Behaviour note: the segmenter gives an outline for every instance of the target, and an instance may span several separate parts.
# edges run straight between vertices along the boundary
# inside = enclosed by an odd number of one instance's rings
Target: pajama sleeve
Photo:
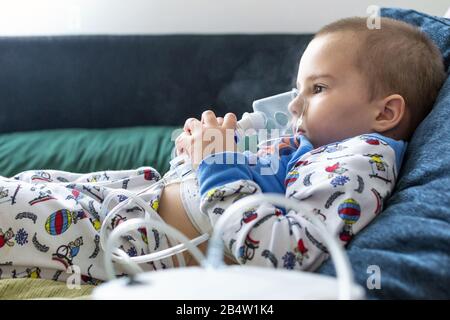
[[[286,213],[267,202],[258,204],[231,218],[226,225],[223,235],[224,244],[227,249],[239,263],[260,266],[269,266],[288,269],[315,270],[327,259],[329,255],[321,234],[304,214],[312,214],[320,219],[331,233],[345,245],[381,212],[383,203],[393,190],[404,145],[394,146],[374,135],[362,135],[342,142],[329,145],[306,153],[290,161],[286,178],[286,197],[298,201],[302,209],[298,213],[291,209]],[[201,210],[208,215],[213,226],[224,211],[233,203],[244,197],[262,192],[258,184],[252,181],[251,171],[243,164],[223,167],[218,174],[212,166],[203,164],[201,187]]]

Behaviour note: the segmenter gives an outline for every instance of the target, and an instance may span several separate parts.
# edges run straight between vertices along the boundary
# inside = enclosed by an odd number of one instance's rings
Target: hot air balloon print
[[[339,217],[343,220],[345,224],[343,229],[340,235],[340,239],[345,242],[350,241],[353,235],[352,229],[352,225],[357,222],[361,214],[361,210],[360,206],[358,202],[352,198],[348,198],[341,203],[338,207],[338,213]]]

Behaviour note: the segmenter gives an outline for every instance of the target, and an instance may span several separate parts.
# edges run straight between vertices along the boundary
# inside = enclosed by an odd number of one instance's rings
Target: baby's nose
[[[288,109],[290,113],[294,116],[298,117],[301,115],[304,105],[304,99],[299,95],[291,101],[288,106]]]
[[[288,108],[289,112],[294,116],[298,117],[298,113],[299,114],[296,107],[295,108],[294,98],[294,100],[293,100],[289,103]]]

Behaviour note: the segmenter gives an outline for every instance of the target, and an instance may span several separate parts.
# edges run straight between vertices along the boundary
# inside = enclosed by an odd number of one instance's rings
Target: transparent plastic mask
[[[273,120],[276,116],[274,115],[283,111],[289,115],[289,121],[279,131],[267,130],[273,134],[268,134],[266,138],[263,134],[258,136],[258,140],[257,151],[259,156],[268,155],[268,154],[281,156],[281,155],[290,153],[296,150],[289,141],[302,125],[308,106],[308,102],[304,96],[301,97],[302,101],[302,105],[301,114],[296,121],[290,112],[289,113],[288,107],[291,102],[299,97],[299,93],[298,89],[294,88],[291,91],[271,97],[272,100],[268,99],[264,101],[267,105],[267,109],[272,107],[271,112],[268,113]],[[283,105],[284,110],[281,109],[281,98],[289,96],[289,100],[285,99],[287,103]],[[260,107],[258,111],[264,109]],[[268,104],[274,102],[270,105]]]

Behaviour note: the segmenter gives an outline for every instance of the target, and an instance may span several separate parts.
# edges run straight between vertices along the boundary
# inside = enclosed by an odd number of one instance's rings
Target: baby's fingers
[[[176,153],[178,155],[180,155],[184,153],[187,153],[189,145],[190,145],[190,136],[185,132],[183,132],[183,133],[179,135],[175,141]]]
[[[194,118],[190,118],[186,120],[184,126],[184,131],[190,134],[191,134],[193,129],[200,126],[201,128],[201,123],[198,119]]]
[[[227,113],[224,118],[223,124],[222,126],[228,129],[235,129],[237,124],[237,118],[235,114],[233,113]]]
[[[216,117],[213,111],[209,110],[206,110],[206,111],[202,113],[202,118],[201,116],[202,121],[201,122],[209,126],[216,127],[218,126],[218,122]]]
[[[223,124],[224,118],[222,117],[217,117],[217,121],[220,126]]]

